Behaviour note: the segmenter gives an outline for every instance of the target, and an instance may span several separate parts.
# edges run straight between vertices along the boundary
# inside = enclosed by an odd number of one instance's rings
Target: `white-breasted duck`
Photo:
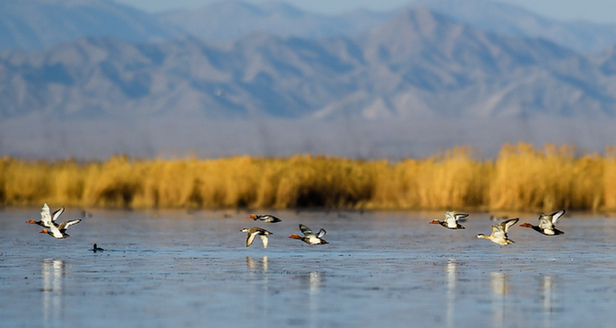
[[[445,220],[441,221],[437,219],[433,219],[430,223],[431,224],[439,224],[449,229],[466,229],[461,225],[459,223],[460,219],[461,219],[465,218],[469,216],[468,214],[456,213],[453,211],[447,211],[445,214]]]
[[[321,238],[327,233],[322,227],[316,235],[311,229],[306,226],[302,224],[299,224],[300,231],[304,234],[303,238],[296,234],[292,234],[287,238],[297,239],[301,240],[306,243],[312,245],[328,244],[328,242]]]
[[[525,223],[520,226],[530,228],[542,234],[550,236],[559,235],[564,234],[564,232],[555,228],[555,224],[557,223],[558,219],[564,215],[565,209],[558,211],[548,215],[542,213],[539,217],[539,225],[535,226],[529,223]]]
[[[251,228],[244,228],[239,231],[247,233],[246,246],[247,247],[249,247],[253,242],[256,236],[260,236],[264,248],[267,248],[268,244],[268,235],[272,234],[274,234],[262,228],[258,227],[255,227]]]
[[[75,219],[67,221],[66,221],[57,226],[55,224],[51,224],[48,228],[43,229],[40,233],[46,233],[53,237],[57,239],[62,239],[70,237],[71,236],[66,233],[67,228],[71,226],[80,222],[81,222],[81,219]]]
[[[271,223],[281,222],[282,220],[272,215],[266,214],[256,215],[258,214],[252,214],[247,217],[250,219],[256,220],[254,221],[260,220],[264,222]]]
[[[53,216],[50,212],[50,208],[45,202],[41,209],[41,219],[40,221],[36,221],[32,219],[26,222],[27,223],[32,224],[36,224],[46,228],[49,228],[52,224],[56,226],[56,228],[59,224],[55,223],[56,219],[64,212],[65,208],[63,207],[60,209],[56,210],[53,214]]]
[[[504,245],[513,244],[514,242],[509,238],[507,233],[510,227],[514,225],[518,222],[519,218],[513,218],[500,223],[494,224],[491,227],[493,232],[489,235],[479,234],[474,237],[476,238],[487,239],[491,241],[500,245]]]

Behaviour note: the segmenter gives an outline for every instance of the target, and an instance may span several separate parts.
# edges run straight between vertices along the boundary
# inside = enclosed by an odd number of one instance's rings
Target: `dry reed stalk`
[[[549,210],[564,208],[595,210],[616,210],[616,150],[608,149],[605,156],[596,155],[574,156],[575,148],[567,146],[557,147],[548,144],[541,151],[528,144],[521,143],[517,145],[504,145],[496,160],[476,160],[471,148],[462,147],[425,159],[409,159],[395,163],[384,160],[368,161],[320,156],[299,155],[287,158],[266,159],[244,156],[210,160],[189,159],[177,160],[139,160],[117,155],[104,162],[77,163],[71,160],[54,162],[38,161],[24,161],[11,158],[0,158],[0,205],[39,205],[43,202],[59,203],[68,206],[192,208],[241,207],[282,208],[305,207],[396,209],[440,209]]]

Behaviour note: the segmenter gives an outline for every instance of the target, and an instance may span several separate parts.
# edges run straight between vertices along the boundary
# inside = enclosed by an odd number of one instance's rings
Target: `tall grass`
[[[178,160],[145,160],[116,155],[106,161],[81,163],[71,160],[53,162],[43,161],[25,161],[12,158],[0,158],[0,205],[39,205],[43,202],[86,207],[187,208],[248,207],[263,208],[325,207],[332,208],[399,209],[551,210],[562,208],[586,210],[616,210],[616,148],[607,149],[604,155],[597,154],[576,156],[574,147],[548,145],[541,149],[523,143],[516,145],[504,145],[495,159],[479,160],[471,148],[456,148],[441,155],[422,159],[409,159],[397,162],[382,160],[365,161],[331,157],[300,155],[287,158],[256,158],[246,156],[209,160],[191,158]]]

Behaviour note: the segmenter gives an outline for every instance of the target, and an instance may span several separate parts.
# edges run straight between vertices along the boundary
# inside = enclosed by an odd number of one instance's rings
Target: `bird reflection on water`
[[[258,271],[262,273],[266,273],[268,271],[269,265],[268,258],[267,256],[263,256],[261,260],[256,260],[252,257],[247,255],[246,260],[247,268],[254,272]]]
[[[41,263],[41,273],[43,278],[42,299],[44,323],[53,326],[59,326],[63,320],[63,281],[65,273],[65,261],[54,259],[44,259]]]
[[[554,294],[555,288],[555,280],[553,276],[548,275],[542,276],[540,281],[541,285],[541,296],[543,300],[544,326],[545,327],[553,327],[553,314],[555,311],[555,302],[556,298]]]
[[[491,274],[492,316],[492,327],[506,327],[506,305],[507,295],[509,291],[508,289],[507,276],[504,272],[492,272]]]
[[[268,256],[264,256],[260,258],[255,258],[251,256],[246,256],[246,264],[249,274],[252,278],[249,285],[248,294],[251,300],[251,303],[262,304],[262,312],[258,313],[251,313],[251,315],[262,317],[266,320],[269,318],[270,302],[270,296],[271,292],[270,287],[270,278],[268,274],[270,265]]]
[[[446,300],[447,308],[446,313],[447,327],[455,327],[454,322],[455,309],[456,289],[457,270],[457,266],[455,258],[450,258],[446,264],[446,286],[447,284]]]
[[[322,286],[322,277],[320,272],[313,271],[308,273],[302,274],[301,277],[307,284],[308,289],[309,293],[309,306],[310,318],[309,327],[320,327],[319,323],[316,319],[318,314],[320,310],[320,293]]]

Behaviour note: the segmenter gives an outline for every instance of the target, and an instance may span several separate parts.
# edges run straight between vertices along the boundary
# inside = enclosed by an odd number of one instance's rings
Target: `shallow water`
[[[565,235],[550,238],[516,225],[509,234],[516,243],[505,247],[472,237],[479,232],[489,233],[491,222],[485,213],[472,213],[463,230],[454,231],[428,223],[432,217],[443,216],[441,212],[331,212],[273,212],[284,220],[277,224],[253,223],[244,212],[198,211],[99,211],[69,230],[71,237],[60,241],[39,233],[40,227],[23,223],[28,219],[38,217],[39,209],[3,209],[0,213],[4,233],[0,241],[0,318],[6,327],[109,327],[116,326],[147,327],[239,327],[273,326],[312,327],[358,326],[363,327],[548,327],[612,326],[616,299],[616,219],[568,212],[557,224]],[[329,245],[311,246],[286,237],[297,232],[300,221],[314,229],[326,228]],[[261,226],[273,232],[266,250],[258,237],[250,248],[245,247],[246,234],[239,232],[241,227]],[[521,215],[520,222],[537,223],[536,214]],[[78,216],[78,211],[67,210],[61,220]],[[107,251],[95,253],[89,250],[94,242]]]

